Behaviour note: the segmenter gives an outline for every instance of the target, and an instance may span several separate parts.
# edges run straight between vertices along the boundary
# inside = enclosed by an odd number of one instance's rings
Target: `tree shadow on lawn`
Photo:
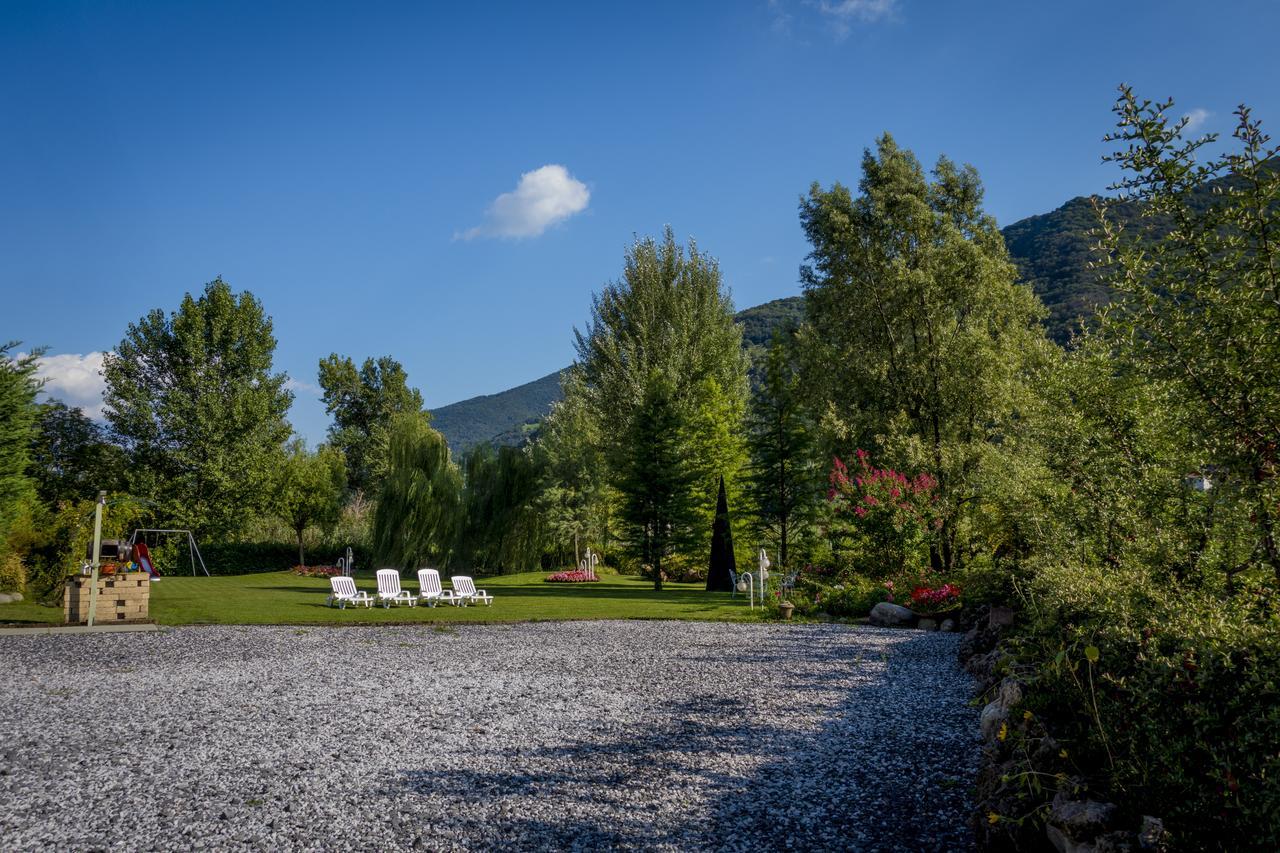
[[[450,803],[446,825],[472,839],[490,839],[493,847],[525,846],[586,849],[604,846],[751,849],[951,850],[972,848],[970,792],[977,765],[976,711],[969,707],[965,680],[951,679],[949,690],[930,692],[940,655],[923,652],[927,634],[894,643],[890,662],[844,656],[825,650],[807,651],[806,671],[767,689],[792,696],[768,720],[758,717],[746,683],[743,697],[691,696],[659,705],[651,724],[632,724],[603,735],[587,721],[579,738],[570,723],[564,743],[525,749],[520,744],[476,753],[471,766],[406,770],[381,793],[424,810]],[[807,730],[787,724],[791,713],[811,712],[816,705],[825,718],[817,728]],[[819,665],[853,668],[854,684],[813,667]],[[796,656],[758,655],[756,665]],[[708,657],[708,664],[723,666],[733,661]],[[427,823],[441,823],[438,815],[422,815]]]

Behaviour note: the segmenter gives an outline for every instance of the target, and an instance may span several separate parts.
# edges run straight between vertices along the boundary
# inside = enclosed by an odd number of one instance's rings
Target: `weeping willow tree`
[[[539,503],[543,482],[542,467],[532,453],[524,449],[505,446],[496,449],[483,443],[467,454],[463,462],[464,486],[462,496],[463,516],[456,554],[467,565],[498,574],[538,569],[543,552],[548,545],[549,529]]]
[[[450,459],[447,445],[442,435],[430,427],[425,416],[417,412],[394,417],[390,427],[388,468],[374,516],[373,535],[375,550],[380,561],[409,570],[429,561],[444,562],[448,560],[458,527],[461,510],[461,475]]]

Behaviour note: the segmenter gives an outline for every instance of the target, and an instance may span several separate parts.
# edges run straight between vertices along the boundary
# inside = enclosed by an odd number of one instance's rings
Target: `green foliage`
[[[334,353],[319,362],[319,380],[327,413],[334,417],[329,432],[330,444],[342,452],[348,467],[350,487],[357,492],[377,493],[387,469],[388,434],[391,421],[398,414],[423,412],[423,402],[420,392],[407,386],[407,375],[399,362],[389,356],[366,359],[358,370],[352,360]]]
[[[290,429],[286,416],[293,396],[285,387],[288,376],[271,371],[276,340],[262,306],[249,292],[235,293],[220,278],[208,284],[199,298],[186,294],[178,310],[168,315],[157,308],[129,327],[125,337],[104,362],[106,418],[129,455],[130,490],[153,501],[160,521],[194,529],[201,538],[215,538],[235,532],[254,514],[269,511],[273,479]]]
[[[929,182],[915,157],[884,135],[873,152],[865,151],[858,197],[840,183],[825,191],[815,184],[801,204],[801,221],[812,245],[812,265],[802,269],[810,327],[805,332],[804,384],[837,445],[871,448],[901,470],[928,471],[938,479],[942,524],[932,557],[935,568],[949,572],[970,556],[974,544],[965,536],[983,462],[1010,425],[1026,393],[1025,374],[1046,346],[1038,322],[1042,310],[1030,289],[1015,284],[1015,271],[993,219],[981,210],[982,189],[976,171],[940,158]]]
[[[0,592],[25,592],[27,585],[27,574],[26,567],[20,555],[10,550],[0,553]]]
[[[834,583],[829,583],[819,580],[801,580],[790,599],[801,615],[824,613],[834,618],[864,618],[876,604],[888,599],[888,593],[883,582],[850,572]]]
[[[687,453],[682,440],[682,425],[673,390],[665,377],[656,374],[648,384],[648,388],[625,436],[630,452],[624,459],[617,485],[622,496],[621,515],[629,551],[651,575],[655,589],[662,590],[664,561],[675,551],[690,549],[697,538],[699,518],[694,496],[695,474],[686,463]]]
[[[1280,834],[1280,756],[1274,735],[1280,723],[1280,619],[1264,600],[1247,594],[1226,605],[1217,594],[1169,584],[1139,565],[1126,564],[1104,568],[1062,563],[1038,571],[1027,600],[1032,621],[1017,650],[1024,659],[1043,662],[1029,694],[1032,709],[1046,720],[1080,767],[1103,769],[1095,783],[1099,794],[1161,816],[1182,849],[1246,849]]]
[[[461,511],[462,480],[442,436],[430,427],[426,413],[405,413],[391,419],[388,441],[388,466],[374,514],[373,545],[379,560],[409,571],[429,561],[447,561],[455,542]]]
[[[54,506],[64,501],[91,500],[102,489],[111,488],[122,481],[126,472],[125,455],[119,447],[109,442],[102,428],[83,414],[80,409],[70,408],[57,400],[40,405],[37,431],[32,443],[30,473],[35,482],[37,495],[44,504]]]
[[[95,502],[90,500],[64,501],[55,507],[37,505],[16,524],[12,537],[16,550],[24,555],[30,592],[39,599],[61,604],[63,580],[79,570],[92,539]],[[102,531],[104,539],[127,539],[140,524],[145,508],[130,496],[122,493],[108,492]]]
[[[486,574],[508,574],[537,568],[547,544],[548,530],[539,502],[544,478],[537,458],[530,450],[505,446],[495,449],[485,443],[470,450],[463,461],[462,523],[455,552],[460,563],[481,570]]]
[[[200,544],[201,555],[211,575],[222,576],[265,573],[292,569],[298,562],[297,546],[284,542],[212,542]],[[313,565],[336,565],[338,559],[344,557],[348,545],[339,541],[314,545],[311,553]],[[189,575],[189,564],[185,550],[163,563],[157,561],[158,568],[167,575]],[[369,548],[357,545],[352,547],[356,565],[363,571],[376,566],[373,552]]]
[[[757,510],[752,530],[770,545],[777,558],[779,569],[784,570],[792,564],[791,552],[796,541],[806,533],[816,510],[821,484],[821,470],[816,461],[814,425],[803,400],[799,376],[785,336],[776,334],[765,358],[762,379],[752,400],[746,425],[750,459],[748,490]]]
[[[305,565],[304,534],[307,528],[314,525],[330,530],[339,518],[347,482],[345,463],[342,454],[333,447],[323,445],[314,452],[309,452],[300,438],[292,444],[281,467],[277,496],[276,512],[290,527],[296,536],[298,564]]]
[[[1280,580],[1280,441],[1280,243],[1280,170],[1272,160],[1279,152],[1245,106],[1237,110],[1236,149],[1199,164],[1196,153],[1216,138],[1183,139],[1186,119],[1170,120],[1171,102],[1140,101],[1125,86],[1116,105],[1119,130],[1106,138],[1125,146],[1109,157],[1127,173],[1114,188],[1143,204],[1141,215],[1126,229],[1119,228],[1107,204],[1100,209],[1104,278],[1120,295],[1103,318],[1103,332],[1145,378],[1168,389],[1198,453],[1212,462],[1214,476],[1239,489],[1255,520],[1258,556]],[[1195,203],[1195,192],[1225,173],[1234,180],[1214,194],[1208,206]]]
[[[16,343],[0,344],[0,556],[6,551],[10,527],[29,506],[33,496],[33,483],[27,472],[30,459],[30,447],[35,431],[36,409],[35,398],[40,386],[35,377],[37,354],[16,358],[9,355]]]
[[[701,557],[708,545],[718,477],[724,476],[732,504],[740,487],[736,476],[747,460],[741,433],[747,390],[747,360],[716,262],[691,246],[685,251],[668,228],[661,242],[650,239],[638,240],[626,254],[623,280],[606,286],[593,302],[592,318],[587,333],[575,332],[579,359],[565,388],[582,396],[578,405],[593,422],[601,456],[609,465],[611,483],[624,495],[624,520],[634,538],[630,552],[659,577],[657,567],[675,549]],[[660,417],[670,433],[658,437],[652,426],[638,422],[651,415]],[[675,468],[658,472],[655,461],[661,457]],[[667,531],[652,527],[657,523],[675,525]],[[662,446],[645,446],[655,440]]]
[[[612,541],[611,526],[617,495],[607,482],[601,427],[586,406],[586,396],[580,389],[570,388],[562,401],[554,404],[533,448],[543,472],[544,481],[539,502],[548,531],[550,550],[556,554],[571,555],[575,567],[586,547],[590,547],[607,558],[606,552]],[[566,373],[565,382],[571,384],[581,381],[575,374]]]

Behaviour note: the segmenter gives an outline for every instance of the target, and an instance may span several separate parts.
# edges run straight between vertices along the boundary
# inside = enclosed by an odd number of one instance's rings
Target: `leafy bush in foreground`
[[[1028,595],[1030,622],[1017,647],[1020,658],[1038,666],[1028,692],[1030,708],[1047,721],[1079,767],[1089,768],[1090,795],[1137,807],[1163,818],[1181,848],[1250,849],[1262,838],[1280,838],[1280,621],[1273,592],[1262,592],[1226,604],[1214,594],[1179,588],[1134,567],[1100,569],[1076,565],[1043,568]]]

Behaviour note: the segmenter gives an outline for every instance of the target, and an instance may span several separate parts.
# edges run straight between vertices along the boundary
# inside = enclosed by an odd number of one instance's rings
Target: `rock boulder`
[[[880,602],[875,605],[870,612],[869,619],[870,624],[883,627],[909,627],[915,623],[917,616],[909,609],[890,602]]]

